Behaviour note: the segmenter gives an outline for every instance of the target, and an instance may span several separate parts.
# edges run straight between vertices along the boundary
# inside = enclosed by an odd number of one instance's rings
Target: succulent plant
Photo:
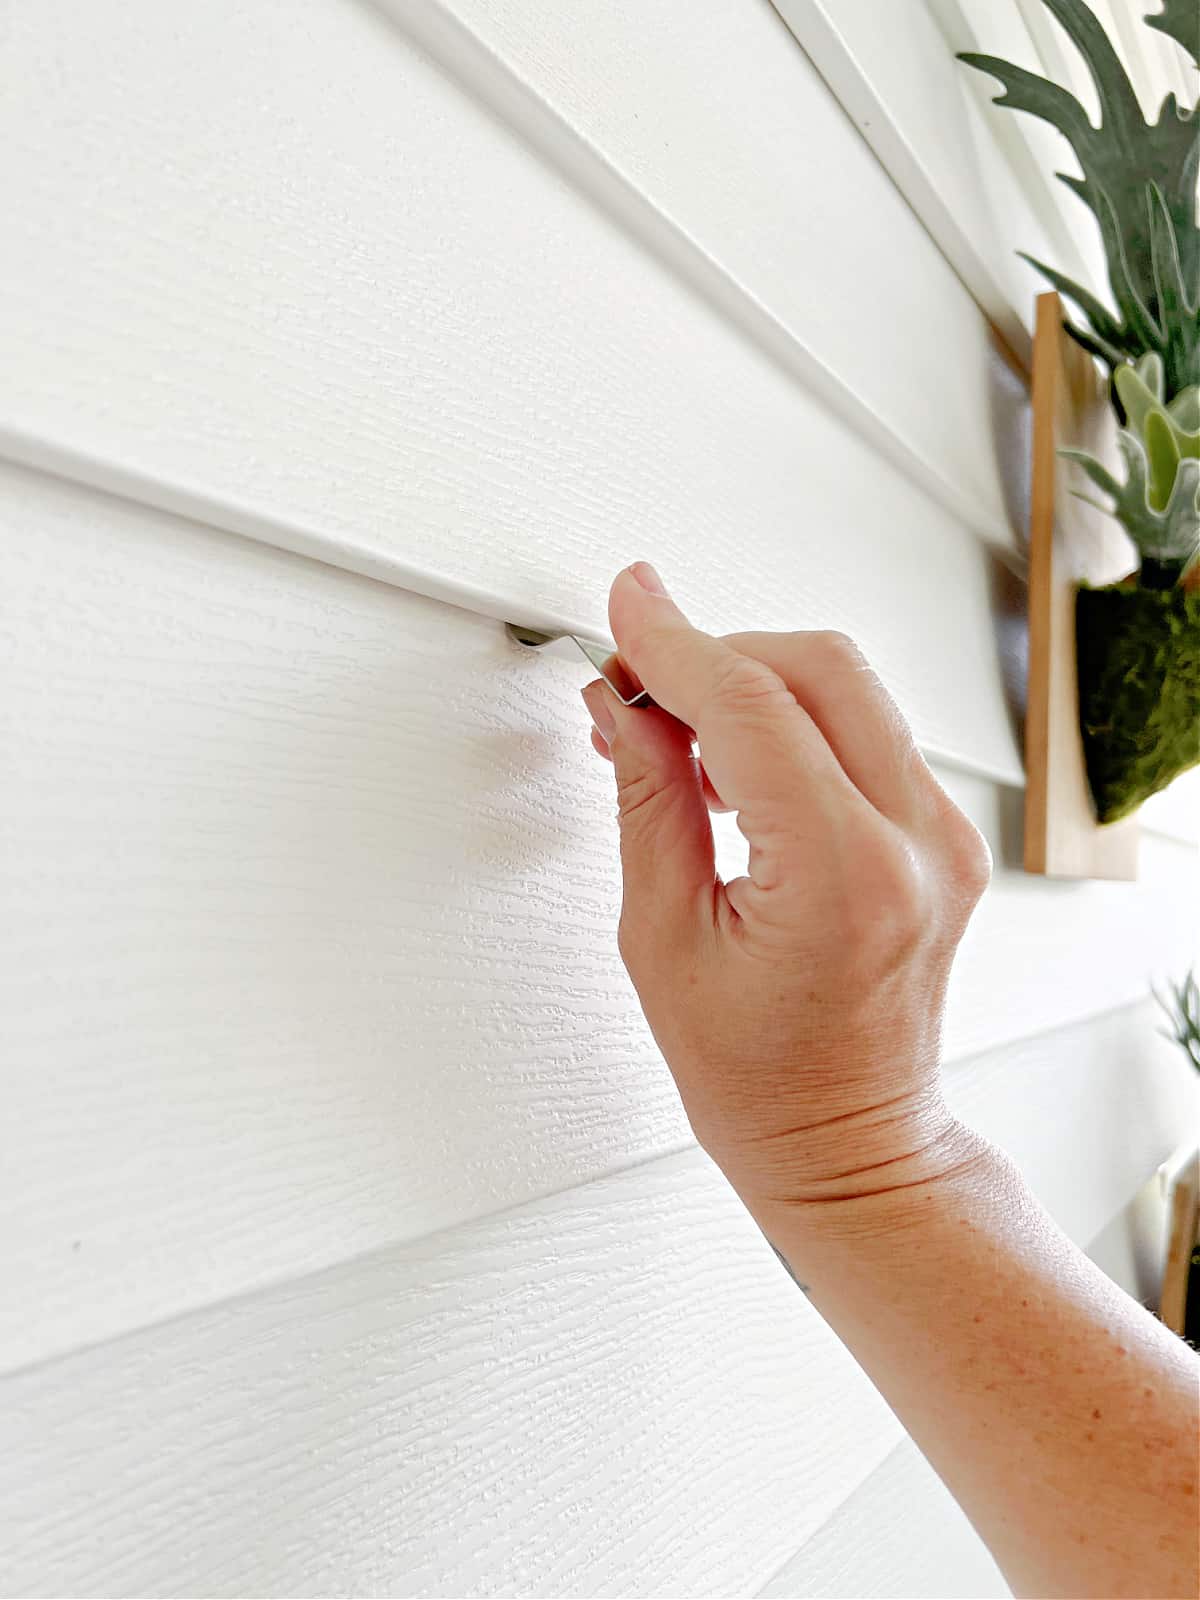
[[[1167,391],[1172,394],[1200,382],[1200,231],[1196,216],[1197,177],[1200,172],[1200,108],[1181,108],[1174,93],[1166,95],[1155,123],[1146,122],[1127,74],[1097,18],[1082,0],[1042,0],[1079,49],[1095,83],[1101,107],[1101,125],[1094,127],[1081,103],[1067,89],[998,57],[970,52],[959,58],[998,79],[1005,91],[995,102],[1042,118],[1067,137],[1081,166],[1082,177],[1057,174],[1093,210],[1103,239],[1116,314],[1080,284],[1031,256],[1025,258],[1082,312],[1086,324],[1067,322],[1069,332],[1113,369],[1152,350],[1161,356]],[[1164,11],[1145,20],[1194,54],[1198,32],[1194,0],[1165,0]]]
[[[1117,436],[1126,467],[1126,482],[1119,482],[1100,461],[1081,451],[1065,450],[1060,453],[1078,462],[1093,482],[1113,498],[1112,508],[1141,554],[1140,582],[1147,588],[1168,588],[1178,582],[1200,551],[1200,386],[1189,387],[1165,405],[1161,357],[1151,352],[1135,365],[1121,365],[1113,376],[1129,424]]]
[[[1148,462],[1148,499],[1152,509],[1161,510],[1167,506],[1173,492],[1181,462],[1200,458],[1200,385],[1194,385],[1182,391],[1168,403],[1164,403],[1163,365],[1157,355],[1149,354],[1136,364],[1122,366],[1114,373],[1114,385],[1126,415],[1128,430],[1141,441]]]

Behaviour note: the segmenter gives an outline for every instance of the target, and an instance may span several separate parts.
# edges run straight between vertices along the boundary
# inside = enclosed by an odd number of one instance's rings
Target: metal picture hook
[[[549,633],[506,622],[506,632],[511,639],[527,649],[539,649],[565,638],[571,640],[587,660],[601,675],[622,704],[632,707],[647,707],[655,703],[619,659],[615,645],[591,640],[572,634]]]

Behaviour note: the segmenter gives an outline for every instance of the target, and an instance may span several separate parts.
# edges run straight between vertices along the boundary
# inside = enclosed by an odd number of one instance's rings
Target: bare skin
[[[952,956],[991,872],[987,844],[936,783],[899,712],[854,645],[840,634],[747,634],[718,639],[693,629],[643,562],[615,580],[609,616],[621,656],[653,696],[657,708],[626,709],[599,679],[584,690],[597,747],[617,773],[624,893],[618,943],[649,1023],[671,1069],[696,1136],[956,1496],[1020,1596],[1171,1597],[1197,1595],[1197,1435],[1200,1376],[1194,1354],[1099,1272],[1040,1208],[1006,1157],[949,1115],[938,1080],[941,1019]],[[715,871],[709,808],[733,809],[750,846],[749,876],[722,884]]]

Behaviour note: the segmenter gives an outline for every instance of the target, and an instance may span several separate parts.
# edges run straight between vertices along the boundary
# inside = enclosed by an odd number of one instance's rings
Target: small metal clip
[[[602,676],[622,704],[633,707],[651,706],[655,703],[620,660],[614,645],[591,640],[572,634],[547,633],[507,622],[505,626],[509,637],[526,648],[539,649],[563,639],[570,639],[589,662]]]

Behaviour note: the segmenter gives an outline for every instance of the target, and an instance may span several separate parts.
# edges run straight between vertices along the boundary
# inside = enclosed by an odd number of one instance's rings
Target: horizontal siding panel
[[[818,1526],[899,1437],[899,1426],[848,1355],[791,1282],[719,1176],[697,1153],[670,1159],[431,1240],[134,1336],[0,1383],[0,1533],[6,1594],[555,1596],[712,1595],[753,1592],[796,1540]]]
[[[951,1065],[944,1078],[952,1112],[1009,1152],[1042,1203],[1079,1245],[1089,1244],[1173,1150],[1193,1134],[1200,1114],[1200,1083],[1180,1050],[1160,1035],[1161,1017],[1152,1002],[1144,1001]]]
[[[1196,841],[1200,836],[1200,767],[1186,773],[1167,789],[1146,802],[1139,814],[1144,826],[1183,840]]]
[[[1011,1592],[987,1549],[952,1496],[912,1442],[906,1439],[886,1458],[821,1529],[760,1593],[764,1600],[942,1600],[1008,1600]]]
[[[683,249],[675,258],[696,285],[716,287],[712,268],[781,360],[830,374],[963,512],[1001,541],[1007,536],[999,458],[989,417],[989,335],[972,300],[770,8],[717,0],[700,19],[673,0],[560,14],[551,6],[434,5],[388,0],[375,12],[347,1],[241,9],[228,0],[183,20],[150,3],[96,5],[84,20],[63,0],[16,10],[9,53],[21,65],[8,99],[11,175],[36,234],[21,236],[11,269],[35,310],[80,349],[90,330],[74,328],[85,286],[93,338],[111,311],[113,340],[131,325],[131,268],[147,301],[137,316],[161,351],[164,319],[187,355],[189,325],[212,340],[205,369],[256,310],[256,338],[242,354],[310,389],[318,357],[339,344],[359,347],[351,391],[371,406],[394,404],[393,307],[398,275],[432,320],[460,278],[459,249],[487,262],[500,285],[512,241],[532,233],[545,248],[562,232],[564,207],[507,177],[515,156],[493,123],[473,166],[490,214],[507,194],[507,226],[488,215],[481,237],[471,225],[478,203],[462,164],[472,154],[469,127],[489,120],[463,105],[461,131],[408,36],[524,135],[643,239],[665,245],[664,217]],[[294,324],[302,285],[329,319],[313,339]],[[145,372],[132,347],[112,344],[110,374]],[[152,222],[158,253],[175,244],[175,282],[153,248],[142,219]],[[453,193],[460,209],[427,220],[425,205]],[[611,306],[597,322],[581,304],[579,326],[614,332]],[[591,271],[610,281],[615,304],[628,297],[599,260]],[[210,128],[224,128],[215,183]],[[69,209],[77,227],[62,237],[53,219]],[[557,248],[550,248],[540,273],[554,274]],[[583,237],[573,264],[593,258]]]
[[[9,1292],[0,1308],[0,1364],[12,1365],[562,1188],[691,1142],[676,1096],[615,954],[619,895],[611,775],[586,744],[582,662],[524,656],[497,624],[243,540],[11,468],[0,471],[0,541],[5,551],[3,737],[13,771],[0,793],[4,870],[2,1054],[17,1063],[0,1129],[0,1196]],[[1142,995],[1150,972],[1179,970],[1194,948],[1196,853],[1160,837],[1145,839],[1140,885],[1054,884],[1019,872],[1019,794],[957,773],[941,775],[988,835],[999,867],[962,950],[952,986],[946,1050],[952,1059]],[[733,819],[721,819],[722,848],[737,871]]]
[[[1005,538],[1004,467],[987,397],[994,382],[986,328],[968,293],[803,53],[796,50],[767,5],[711,0],[697,9],[669,0],[601,7],[565,8],[543,0],[450,0],[440,9],[409,0],[382,0],[382,9],[438,51],[453,72],[471,51],[432,19],[447,9],[555,116],[632,185],[648,209],[668,218],[793,340],[846,385],[959,497],[955,506],[995,538]],[[955,143],[964,118],[960,99],[941,137]],[[977,178],[967,209],[974,219],[987,205]],[[926,26],[922,42],[946,56],[945,44]],[[915,393],[938,397],[930,408],[913,405]],[[485,98],[490,90],[480,73],[472,85]],[[546,133],[551,160],[560,140]]]
[[[1023,793],[955,772],[938,772],[944,787],[985,833],[998,866],[958,950],[947,1014],[947,1047],[952,1056],[987,1049],[999,1040],[1042,1031],[1140,998],[1159,974],[1178,974],[1196,958],[1200,896],[1200,856],[1194,846],[1146,832],[1140,841],[1137,883],[1058,880],[1027,875],[1021,865]]]
[[[965,530],[723,319],[712,313],[428,64],[392,25],[355,4],[174,9],[140,4],[65,10],[21,7],[10,20],[13,87],[0,114],[14,237],[0,264],[6,382],[0,419],[10,453],[39,441],[186,491],[494,593],[502,610],[537,608],[600,626],[611,568],[639,555],[655,561],[702,616],[723,595],[727,625],[852,624],[907,705],[926,744],[1018,781],[1021,764],[997,679],[992,631],[977,625],[999,574]],[[986,358],[954,353],[966,386],[928,385],[913,412],[937,412],[946,431],[990,393]],[[905,682],[913,633],[927,639],[940,692],[917,705]],[[997,362],[996,407],[1007,417],[1010,374]],[[930,344],[908,319],[905,334],[914,362]],[[778,30],[781,59],[803,61]]]
[[[1012,175],[1042,225],[1040,238],[1011,237],[1008,247],[1026,249],[1043,258],[1103,296],[1108,294],[1106,264],[1098,229],[1088,209],[1055,177],[1059,171],[1078,171],[1070,146],[1052,127],[1029,115],[992,105],[1001,88],[990,76],[960,67],[970,95],[990,136],[1003,154]],[[1086,107],[1096,108],[1095,92],[1080,55],[1037,0],[925,0],[942,29],[949,51],[976,50],[1005,59],[1062,84],[1076,94]],[[1032,16],[1039,42],[1034,39],[1026,16]],[[1048,32],[1055,48],[1041,51]]]
[[[1027,367],[1031,357],[1031,326],[1038,279],[1014,253],[1015,241],[1043,259],[1049,254],[1043,230],[1001,150],[988,119],[981,116],[964,71],[925,0],[895,0],[883,7],[868,0],[774,0],[776,8],[896,185],[981,308]]]
[[[0,1536],[8,1594],[747,1595],[767,1584],[899,1442],[896,1420],[783,1272],[717,1172],[693,1150],[0,1379]],[[988,1134],[1009,1126],[1011,1148],[1050,1207],[1091,1237],[1177,1139],[1195,1084],[1139,1008],[999,1052],[956,1074],[956,1096]],[[889,1495],[878,1560],[853,1569],[886,1571],[896,1506]],[[1116,1128],[1108,1103],[1130,1113],[1129,1080],[1140,1080],[1137,1123]],[[1050,1155],[1037,1143],[1043,1124],[1059,1130]],[[899,1566],[916,1558],[910,1540],[891,1549]]]

